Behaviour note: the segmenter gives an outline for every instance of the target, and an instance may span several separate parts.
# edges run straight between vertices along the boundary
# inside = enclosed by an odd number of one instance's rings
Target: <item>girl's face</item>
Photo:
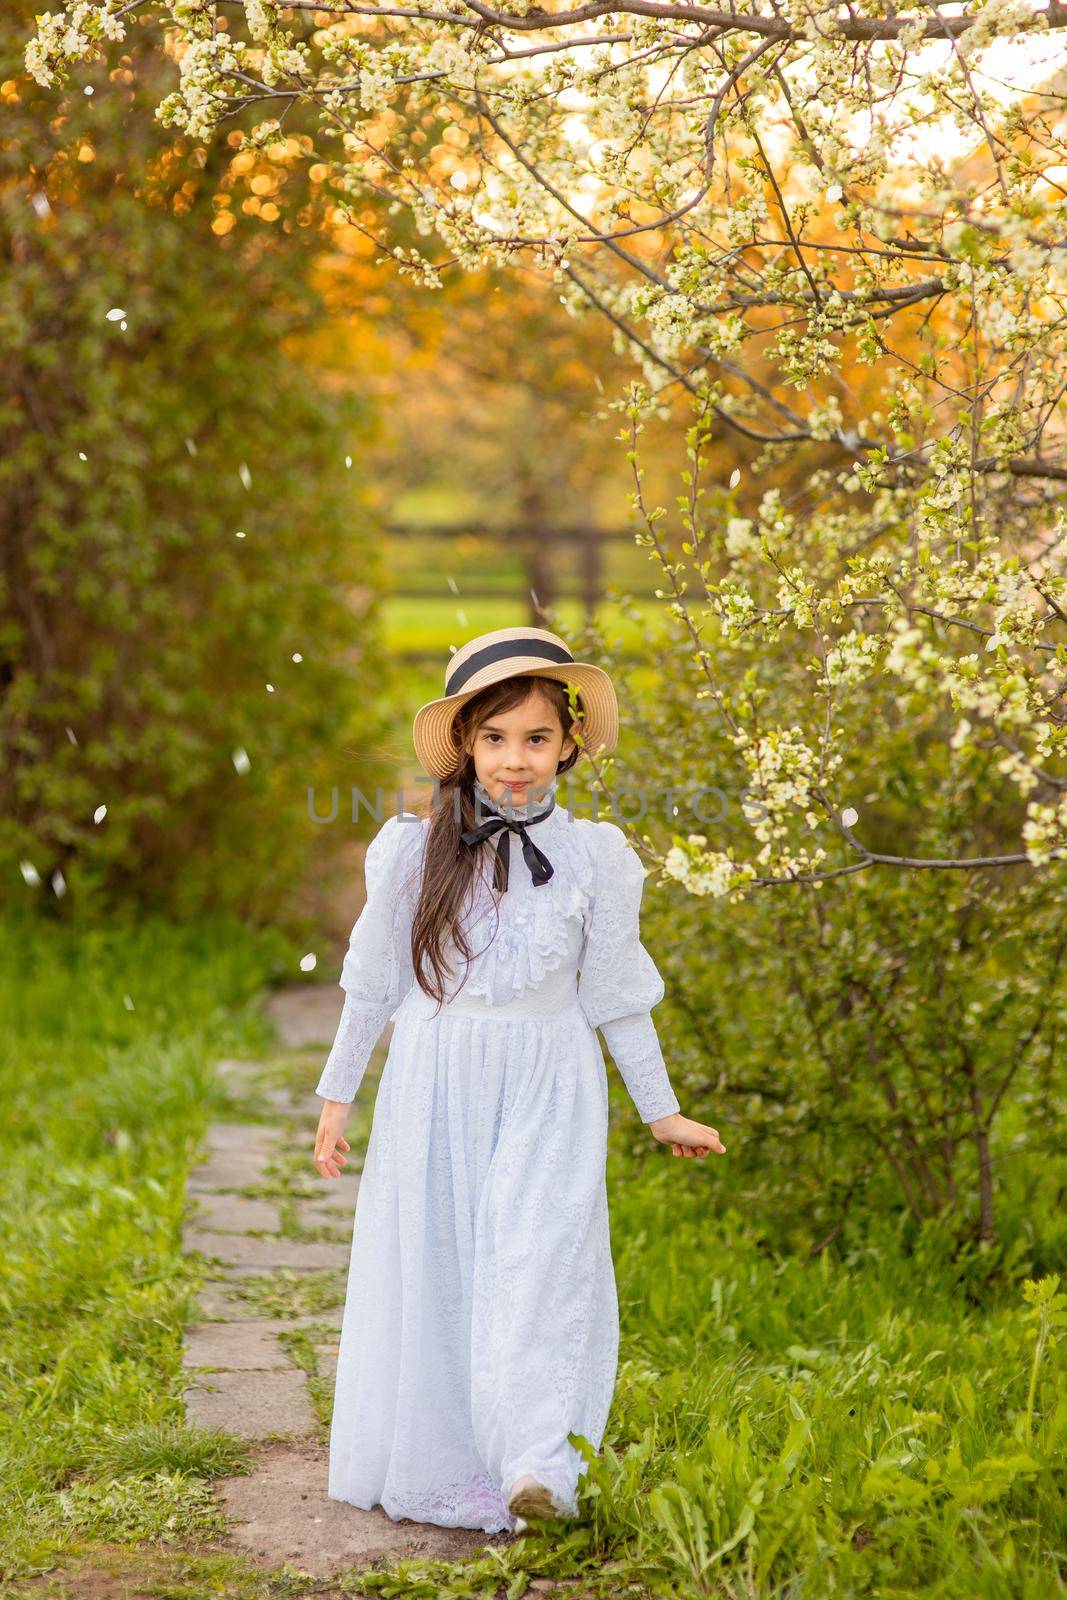
[[[512,805],[523,806],[531,799],[537,801],[543,798],[557,774],[557,765],[575,748],[573,739],[564,737],[556,709],[540,691],[533,691],[526,701],[508,711],[494,714],[479,726],[475,734],[472,753],[477,777],[494,801],[509,800]]]

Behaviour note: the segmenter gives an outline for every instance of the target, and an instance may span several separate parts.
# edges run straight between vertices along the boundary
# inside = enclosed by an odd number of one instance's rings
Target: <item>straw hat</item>
[[[575,661],[567,644],[554,633],[536,628],[522,627],[498,629],[470,640],[451,656],[444,679],[445,696],[422,706],[413,718],[413,741],[419,762],[428,774],[441,779],[454,774],[460,757],[452,733],[454,718],[463,704],[488,686],[523,673],[575,684],[585,717],[581,730],[585,747],[595,753],[612,751],[618,739],[618,708],[614,687],[608,675],[595,665]]]

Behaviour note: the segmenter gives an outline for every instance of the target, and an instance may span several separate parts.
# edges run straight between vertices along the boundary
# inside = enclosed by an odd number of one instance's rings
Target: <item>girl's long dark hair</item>
[[[497,853],[498,836],[475,848],[462,844],[461,833],[478,825],[474,796],[475,766],[471,752],[478,727],[490,718],[522,704],[533,692],[540,692],[555,707],[564,735],[582,731],[581,699],[577,697],[577,716],[572,715],[566,684],[559,680],[533,675],[519,675],[490,686],[462,704],[451,730],[459,759],[455,774],[440,781],[439,799],[431,814],[420,893],[412,924],[411,955],[417,983],[439,1006],[443,1002],[446,978],[454,976],[449,958],[450,942],[468,965],[473,955],[461,925],[477,875],[485,883],[486,849],[492,852],[494,890],[503,891],[502,873]],[[582,752],[577,746],[557,767],[557,775],[571,769]]]

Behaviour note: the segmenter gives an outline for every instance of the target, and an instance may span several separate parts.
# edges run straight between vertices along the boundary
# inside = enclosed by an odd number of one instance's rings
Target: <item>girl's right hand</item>
[[[314,1157],[314,1163],[322,1176],[336,1178],[340,1177],[340,1168],[346,1164],[346,1156],[339,1151],[350,1151],[350,1145],[342,1135],[351,1108],[351,1104],[326,1100],[323,1106],[318,1125]]]
[[[651,1133],[657,1141],[670,1145],[675,1156],[704,1158],[711,1152],[721,1154],[726,1152],[716,1129],[688,1118],[678,1112],[656,1120],[649,1125]]]

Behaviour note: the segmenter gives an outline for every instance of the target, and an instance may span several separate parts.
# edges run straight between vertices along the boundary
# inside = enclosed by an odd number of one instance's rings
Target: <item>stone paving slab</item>
[[[222,1369],[229,1371],[274,1370],[286,1369],[290,1364],[276,1336],[276,1319],[251,1318],[235,1322],[221,1322],[196,1325],[187,1331],[183,1346],[183,1363],[186,1367]]]
[[[221,1279],[206,1281],[197,1298],[198,1320],[189,1324],[188,1335],[207,1327],[236,1326],[252,1322],[264,1330],[276,1333],[307,1327],[323,1327],[340,1330],[341,1310],[302,1314],[297,1316],[268,1317],[263,1315],[259,1308],[250,1302],[239,1298],[232,1291],[235,1279]]]
[[[377,1557],[397,1558],[409,1556],[459,1560],[488,1545],[509,1545],[513,1537],[505,1532],[490,1536],[477,1530],[453,1529],[392,1519],[379,1507],[369,1511],[327,1497],[328,1457],[325,1448],[307,1443],[292,1445],[264,1445],[257,1453],[255,1473],[216,1480],[214,1488],[232,1524],[232,1540],[248,1555],[265,1565],[276,1566],[288,1559],[297,1569],[323,1578],[348,1566],[366,1566]]]
[[[298,1202],[300,1208],[328,1210],[350,1214],[354,1211],[359,1182],[359,1173],[353,1173],[350,1168],[343,1169],[341,1177],[337,1179],[315,1178],[316,1188],[308,1198],[301,1197]]]
[[[208,1152],[243,1152],[253,1151],[262,1156],[273,1154],[281,1140],[281,1130],[274,1126],[256,1123],[239,1123],[217,1122],[208,1126],[203,1143]]]
[[[235,1292],[240,1281],[276,1271],[329,1271],[342,1285],[350,1262],[350,1237],[359,1189],[358,1154],[339,1179],[323,1180],[312,1166],[313,1138],[322,1103],[312,1088],[275,1087],[261,1063],[226,1059],[216,1065],[223,1087],[275,1119],[273,1124],[217,1121],[206,1131],[201,1160],[188,1175],[184,1249],[203,1255],[196,1318],[184,1334],[185,1412],[191,1424],[230,1432],[256,1444],[253,1472],[217,1481],[213,1489],[231,1525],[226,1544],[272,1570],[287,1562],[315,1577],[373,1561],[419,1555],[458,1559],[488,1545],[508,1544],[513,1536],[392,1521],[380,1506],[368,1512],[328,1498],[328,1439],[311,1400],[305,1373],[291,1361],[279,1334],[312,1328],[317,1376],[330,1387],[335,1382],[342,1308],[285,1317],[267,1316]],[[275,997],[279,1030],[290,1047],[330,1044],[344,998],[336,985],[298,986]],[[336,1241],[303,1242],[280,1235],[280,1201],[228,1192],[265,1183],[271,1161],[292,1151],[295,1139],[306,1139],[308,1150],[306,1193],[294,1200],[300,1226],[335,1231]]]
[[[199,1290],[197,1303],[201,1318],[221,1318],[232,1321],[258,1319],[260,1314],[257,1308],[249,1301],[243,1299],[236,1294],[226,1280],[208,1279]]]
[[[186,1414],[191,1422],[204,1429],[218,1428],[249,1440],[260,1440],[279,1434],[310,1435],[317,1430],[318,1422],[308,1394],[303,1372],[294,1367],[277,1371],[219,1371],[199,1377],[184,1391]]]
[[[228,1232],[239,1233],[247,1230],[277,1232],[280,1225],[279,1208],[277,1203],[233,1193],[206,1191],[195,1195],[195,1209],[190,1212],[190,1225],[214,1232]]]
[[[228,1267],[254,1268],[258,1271],[280,1268],[303,1270],[334,1268],[341,1269],[348,1264],[349,1252],[343,1244],[327,1242],[303,1242],[276,1235],[264,1238],[246,1234],[215,1233],[193,1227],[185,1233],[184,1241],[186,1252],[198,1251]]]
[[[332,1238],[350,1243],[354,1220],[355,1207],[354,1201],[351,1210],[332,1207],[319,1208],[305,1205],[298,1208],[297,1217],[301,1227],[309,1229],[330,1229]]]
[[[323,1099],[311,1091],[283,1089],[268,1090],[264,1098],[271,1105],[272,1109],[295,1120],[304,1119],[316,1126],[324,1104]]]
[[[264,1157],[255,1150],[245,1151],[221,1151],[213,1153],[204,1163],[191,1167],[187,1180],[187,1192],[194,1193],[242,1188],[263,1183],[266,1175]]]

